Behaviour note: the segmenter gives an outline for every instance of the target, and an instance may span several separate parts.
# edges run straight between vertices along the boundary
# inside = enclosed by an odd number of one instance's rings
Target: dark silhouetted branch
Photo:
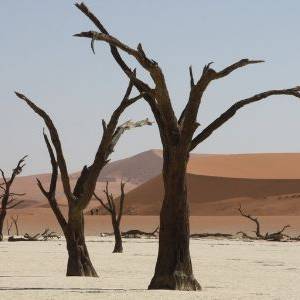
[[[289,225],[285,225],[282,229],[277,232],[271,233],[269,235],[268,231],[265,235],[261,234],[260,228],[260,224],[258,220],[258,218],[254,217],[249,214],[245,213],[242,209],[241,204],[238,210],[242,216],[243,216],[249,219],[256,224],[256,231],[254,231],[256,235],[256,239],[259,239],[270,241],[281,241],[284,239],[292,240],[293,239],[289,236],[282,233],[286,230],[286,229],[292,227]],[[252,237],[241,231],[236,234],[242,234],[244,238],[255,239],[255,238]]]
[[[253,217],[249,214],[247,214],[242,210],[242,206],[240,204],[240,208],[239,206],[238,210],[242,216],[243,216],[249,219],[255,223],[256,225],[256,229],[255,233],[258,238],[262,238],[263,236],[261,235],[260,228],[260,224],[257,218]]]
[[[70,182],[67,167],[64,156],[61,144],[57,130],[53,122],[48,114],[42,109],[35,104],[28,98],[24,95],[18,92],[15,92],[18,98],[22,99],[31,109],[43,119],[49,131],[51,138],[53,144],[56,152],[57,157],[57,161],[61,174],[61,178],[64,190],[64,191],[69,202],[71,202],[73,198],[73,196],[71,192]]]
[[[272,90],[265,92],[257,94],[253,96],[239,101],[234,104],[204,129],[192,140],[190,150],[192,150],[199,144],[208,138],[214,131],[220,127],[227,121],[233,117],[238,110],[242,108],[246,105],[257,102],[271,96],[276,95],[291,95],[295,97],[300,98],[300,87],[295,87],[295,88],[279,90]]]

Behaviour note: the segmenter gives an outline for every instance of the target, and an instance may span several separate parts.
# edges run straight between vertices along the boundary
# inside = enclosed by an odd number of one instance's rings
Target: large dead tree
[[[24,162],[27,156],[25,156],[21,159],[20,159],[17,165],[12,171],[10,178],[6,178],[4,171],[1,168],[0,170],[2,178],[2,182],[0,184],[0,188],[2,192],[0,196],[1,205],[0,212],[0,241],[4,240],[3,239],[3,228],[4,222],[7,212],[7,210],[14,208],[21,204],[24,200],[17,200],[17,198],[15,197],[24,196],[24,194],[17,193],[11,192],[11,188],[15,179],[22,171],[25,164]]]
[[[125,188],[125,183],[121,182],[120,185],[121,194],[120,197],[118,211],[116,205],[115,200],[113,194],[109,192],[108,183],[109,182],[106,182],[106,186],[104,192],[107,201],[106,203],[102,200],[100,196],[99,196],[94,193],[94,196],[109,213],[111,215],[111,219],[115,238],[115,244],[114,248],[113,253],[122,253],[123,251],[122,238],[120,229],[120,225],[123,213],[124,203],[125,197],[124,186]]]
[[[195,79],[191,66],[190,70],[190,91],[186,106],[178,118],[175,114],[163,72],[158,63],[148,57],[140,44],[135,48],[130,47],[110,34],[100,21],[88,8],[84,3],[76,3],[76,7],[93,22],[98,31],[82,32],[74,36],[89,38],[94,52],[94,41],[102,41],[109,44],[112,56],[127,76],[133,80],[135,86],[144,96],[145,101],[149,104],[158,125],[163,148],[163,177],[165,192],[160,215],[160,225],[159,248],[155,272],[148,289],[201,290],[200,283],[194,278],[189,248],[189,211],[187,199],[186,176],[186,168],[189,157],[189,153],[232,117],[238,110],[247,105],[267,98],[274,95],[291,95],[299,98],[300,87],[267,91],[239,101],[234,104],[209,125],[199,133],[195,134],[198,127],[197,116],[203,95],[210,83],[218,79],[224,78],[239,69],[252,64],[262,63],[262,60],[255,60],[243,59],[219,71],[214,70],[209,63],[204,67],[199,79]],[[134,58],[139,64],[151,77],[154,84],[153,88],[147,83],[134,75],[133,71],[124,61],[119,50]]]
[[[121,102],[117,108],[113,113],[108,123],[102,120],[103,130],[103,134],[93,162],[90,166],[84,166],[73,190],[71,188],[69,175],[61,143],[56,127],[48,114],[23,94],[16,92],[16,95],[21,99],[38,115],[43,119],[49,131],[52,143],[52,146],[45,132],[43,132],[44,139],[49,153],[52,167],[52,175],[49,190],[46,190],[39,179],[37,179],[38,185],[41,191],[48,201],[61,227],[66,239],[68,253],[67,276],[98,276],[91,262],[85,241],[84,230],[84,218],[83,211],[89,203],[93,195],[98,177],[101,171],[109,160],[109,157],[121,136],[125,131],[135,127],[139,127],[153,124],[147,119],[136,122],[128,121],[123,124],[118,126],[119,118],[125,109],[141,98],[143,94],[130,98],[130,96],[133,86],[133,81],[130,80],[127,90]],[[68,215],[66,219],[62,213],[58,205],[56,197],[56,190],[58,171],[60,171],[61,179],[65,196],[68,202]]]

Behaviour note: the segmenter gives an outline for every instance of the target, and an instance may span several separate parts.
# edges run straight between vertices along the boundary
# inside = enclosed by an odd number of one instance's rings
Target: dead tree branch
[[[122,232],[122,236],[126,238],[141,238],[143,237],[152,238],[150,237],[155,238],[158,236],[159,230],[159,226],[158,226],[151,232],[145,232],[137,229],[129,230],[125,232]]]
[[[242,210],[242,206],[240,204],[240,208],[239,206],[238,210],[242,216],[243,216],[249,219],[253,222],[254,222],[256,226],[256,230],[254,231],[256,235],[256,237],[261,238],[263,238],[262,234],[261,236],[260,228],[260,224],[257,218],[254,217],[249,214],[247,214]]]
[[[205,128],[195,137],[193,139],[191,143],[190,150],[191,151],[199,144],[205,140],[216,130],[235,115],[238,110],[249,104],[257,102],[271,96],[276,95],[291,95],[300,98],[300,87],[295,87],[295,88],[279,90],[273,90],[261,93],[245,99],[239,101],[234,104],[211,123]]]
[[[25,241],[47,241],[53,239],[58,239],[62,238],[55,232],[49,230],[51,229],[45,229],[44,232],[35,234],[34,235],[26,233],[22,237],[18,237],[10,236],[8,240],[8,241],[12,242]]]
[[[12,223],[13,223],[15,227],[16,234],[18,237],[19,233],[18,222],[19,216],[17,215],[16,217],[12,216],[11,217]]]
[[[7,225],[7,235],[10,236],[10,231],[13,225],[13,222],[12,221],[9,223],[8,219],[6,223]]]
[[[284,239],[285,238],[291,239],[291,237],[284,234],[283,233],[286,229],[291,227],[290,225],[286,225],[280,230],[278,232],[272,233],[269,234],[268,231],[265,235],[261,234],[260,228],[260,224],[257,217],[254,217],[249,214],[245,213],[242,209],[241,204],[238,210],[242,216],[247,218],[249,219],[256,224],[256,231],[254,231],[256,235],[256,239],[260,239],[270,241],[280,241]],[[237,233],[237,234],[241,233],[245,239],[246,238],[252,239],[254,238],[241,231]]]
[[[50,186],[48,191],[43,185],[41,181],[37,178],[37,183],[42,193],[47,199],[64,233],[67,243],[67,249],[69,254],[67,268],[67,276],[88,276],[97,277],[97,274],[90,260],[84,237],[84,218],[83,211],[89,203],[94,192],[99,175],[102,169],[109,161],[109,156],[114,150],[114,148],[124,132],[133,128],[139,127],[153,124],[147,119],[136,122],[129,121],[118,126],[119,118],[125,109],[143,97],[147,91],[142,91],[139,95],[130,97],[136,76],[135,71],[132,71],[129,84],[122,101],[112,114],[108,123],[102,120],[103,132],[93,163],[89,166],[84,166],[72,192],[70,185],[70,181],[67,167],[57,129],[49,115],[23,94],[16,92],[16,96],[22,100],[39,116],[44,120],[50,134],[52,145],[44,131],[43,133],[45,142],[49,153],[52,167],[52,173]],[[58,170],[60,170],[64,193],[68,201],[68,219],[67,221],[59,208],[55,194],[58,174]]]
[[[107,204],[105,204],[103,200],[98,196],[94,193],[94,196],[106,210],[110,213],[111,217],[112,224],[114,232],[115,240],[115,244],[114,248],[113,253],[119,253],[123,252],[122,239],[120,228],[120,224],[123,213],[124,203],[125,197],[124,186],[125,188],[125,183],[121,182],[120,184],[121,194],[119,198],[119,210],[117,211],[114,197],[109,191],[108,182],[107,180],[105,190],[103,191],[106,196]]]
[[[25,165],[25,160],[27,156],[23,156],[18,162],[17,165],[12,171],[10,178],[6,178],[4,171],[1,168],[0,170],[3,182],[1,183],[0,184],[0,189],[2,190],[2,194],[0,196],[1,205],[0,212],[0,240],[3,240],[3,231],[4,221],[6,216],[7,210],[17,207],[19,205],[25,201],[21,200],[17,201],[16,196],[23,196],[24,194],[19,193],[11,192],[11,188],[16,177],[17,176],[21,173]]]

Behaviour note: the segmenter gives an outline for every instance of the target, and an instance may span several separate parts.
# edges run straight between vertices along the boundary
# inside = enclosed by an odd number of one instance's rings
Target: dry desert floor
[[[292,242],[282,243],[257,241],[249,242],[237,240],[215,239],[191,240],[191,251],[195,275],[204,289],[200,292],[148,291],[147,286],[153,274],[157,251],[158,243],[157,239],[124,239],[124,254],[112,254],[113,238],[88,237],[88,246],[91,258],[100,278],[68,278],[64,276],[66,267],[67,255],[64,241],[30,242],[9,242],[5,241],[0,243],[0,300],[13,299],[64,299],[155,299],[241,299],[299,299],[300,291],[300,243]]]

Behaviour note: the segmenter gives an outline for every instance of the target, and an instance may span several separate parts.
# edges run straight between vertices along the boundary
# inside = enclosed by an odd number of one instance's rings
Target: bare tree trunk
[[[165,194],[160,215],[159,248],[157,261],[154,275],[148,288],[151,289],[191,290],[200,290],[201,286],[194,277],[192,267],[189,248],[189,238],[190,234],[189,223],[189,208],[187,199],[186,176],[186,166],[189,154],[176,150],[172,152],[164,153],[164,158],[163,177],[165,190]]]
[[[65,235],[67,244],[68,256],[67,272],[66,275],[69,276],[79,276],[98,277],[98,276],[91,262],[88,251],[86,246],[84,234],[84,222],[83,215],[82,211],[74,212],[71,210],[69,217],[69,221],[67,226]]]
[[[13,216],[11,217],[12,223],[13,223],[15,227],[16,235],[19,236],[18,220],[18,216],[14,217]]]
[[[120,201],[119,206],[119,210],[117,213],[115,202],[113,195],[109,192],[108,186],[108,182],[106,182],[106,187],[104,191],[107,200],[107,204],[105,204],[103,200],[98,196],[94,193],[94,196],[101,204],[110,214],[115,238],[115,244],[114,248],[113,253],[122,253],[123,251],[122,241],[122,237],[120,229],[120,223],[122,218],[123,212],[124,203],[125,195],[124,189],[125,183],[121,182],[120,186],[121,190]]]
[[[4,222],[6,215],[6,209],[3,209],[2,207],[0,214],[0,241],[3,241],[3,230]]]
[[[113,253],[122,253],[123,251],[122,240],[121,233],[120,229],[119,224],[118,224],[116,219],[114,220],[112,215],[112,223],[114,232],[115,240],[115,244],[114,248]]]
[[[19,231],[17,222],[14,222],[15,227],[16,231],[16,235],[19,236]]]

